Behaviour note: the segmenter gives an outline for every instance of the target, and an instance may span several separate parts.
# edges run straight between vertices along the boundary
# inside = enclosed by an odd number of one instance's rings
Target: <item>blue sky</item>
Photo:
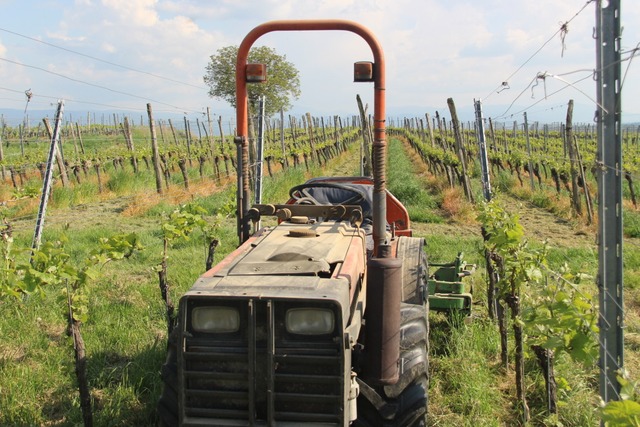
[[[262,22],[277,19],[338,18],[354,20],[368,26],[382,43],[387,61],[387,112],[392,116],[435,114],[449,116],[446,100],[451,96],[467,121],[475,99],[482,99],[485,115],[509,122],[515,120],[522,122],[522,111],[526,109],[529,121],[564,121],[568,99],[576,101],[576,121],[591,122],[595,108],[595,83],[590,77],[595,66],[595,45],[592,37],[596,3],[583,0],[486,0],[482,2],[471,0],[400,0],[390,1],[320,0],[183,0],[0,0],[0,109],[25,109],[25,89],[33,92],[29,110],[54,110],[55,99],[64,98],[66,111],[110,112],[117,109],[144,112],[147,101],[152,103],[156,112],[185,113],[195,120],[208,106],[213,114],[231,120],[235,114],[225,102],[209,98],[202,77],[209,56],[222,46],[239,44],[246,33]],[[272,33],[257,42],[274,48],[300,69],[302,96],[294,102],[294,113],[310,112],[315,115],[346,114],[356,113],[355,95],[360,93],[364,101],[372,105],[372,85],[352,83],[352,62],[372,59],[367,45],[352,33],[330,33]],[[623,63],[623,122],[640,122],[640,57]],[[623,50],[631,50],[640,44],[640,1],[627,1],[622,3]],[[28,37],[129,68],[121,68],[23,37]],[[563,42],[557,33],[562,23],[571,20]],[[503,81],[508,81],[508,89],[497,91]],[[547,73],[545,80],[535,78],[538,73]],[[572,87],[567,84],[584,79]]]

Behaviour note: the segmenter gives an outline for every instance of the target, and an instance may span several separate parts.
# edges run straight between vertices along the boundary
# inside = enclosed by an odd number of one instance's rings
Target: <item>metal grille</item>
[[[284,302],[248,300],[246,304],[240,307],[243,318],[240,334],[233,339],[213,342],[210,338],[186,334],[181,376],[183,381],[185,425],[189,425],[191,420],[201,423],[203,418],[211,419],[243,421],[260,425],[274,425],[277,421],[300,422],[314,422],[332,425],[343,425],[344,371],[341,340],[332,338],[321,341],[313,338],[291,339],[284,329],[284,312],[288,303]]]

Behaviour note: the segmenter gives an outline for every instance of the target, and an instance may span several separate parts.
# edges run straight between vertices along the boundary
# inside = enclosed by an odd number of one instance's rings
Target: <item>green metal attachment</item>
[[[467,264],[463,259],[463,254],[461,251],[453,262],[440,264],[431,262],[430,267],[438,267],[436,271],[431,275],[428,281],[429,309],[437,311],[459,311],[469,316],[471,312],[472,296],[471,292],[466,292],[466,286],[462,279],[472,274],[475,270],[476,266],[472,264]]]

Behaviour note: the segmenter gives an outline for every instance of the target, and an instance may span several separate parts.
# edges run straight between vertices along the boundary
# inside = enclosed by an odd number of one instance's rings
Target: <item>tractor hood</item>
[[[284,223],[272,230],[241,260],[229,269],[227,275],[231,276],[246,275],[331,275],[332,266],[344,261],[348,249],[354,238],[359,239],[363,238],[362,232],[342,222],[334,222],[330,221],[316,224],[298,224]]]
[[[294,224],[285,222],[271,229],[266,229],[256,238],[252,238],[230,255],[234,259],[220,264],[201,276],[192,287],[190,293],[216,295],[244,295],[253,294],[263,296],[283,297],[287,294],[296,294],[300,297],[318,295],[318,289],[336,290],[342,288],[347,292],[351,291],[359,278],[355,272],[364,270],[365,257],[364,250],[365,233],[361,229],[350,226],[347,222],[327,221],[313,224]]]

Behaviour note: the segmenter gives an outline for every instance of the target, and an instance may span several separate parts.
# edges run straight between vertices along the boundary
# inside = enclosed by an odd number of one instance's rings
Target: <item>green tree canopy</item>
[[[248,58],[248,63],[262,63],[267,65],[267,82],[247,85],[249,100],[255,100],[264,95],[266,99],[265,108],[266,116],[271,116],[282,109],[286,111],[291,108],[291,99],[300,97],[300,86],[299,73],[293,64],[287,61],[285,55],[279,55],[274,49],[264,46],[251,48]],[[204,76],[204,81],[210,88],[208,93],[212,97],[220,98],[228,102],[236,108],[235,79],[235,67],[238,50],[238,46],[228,46],[220,49],[211,57]]]

